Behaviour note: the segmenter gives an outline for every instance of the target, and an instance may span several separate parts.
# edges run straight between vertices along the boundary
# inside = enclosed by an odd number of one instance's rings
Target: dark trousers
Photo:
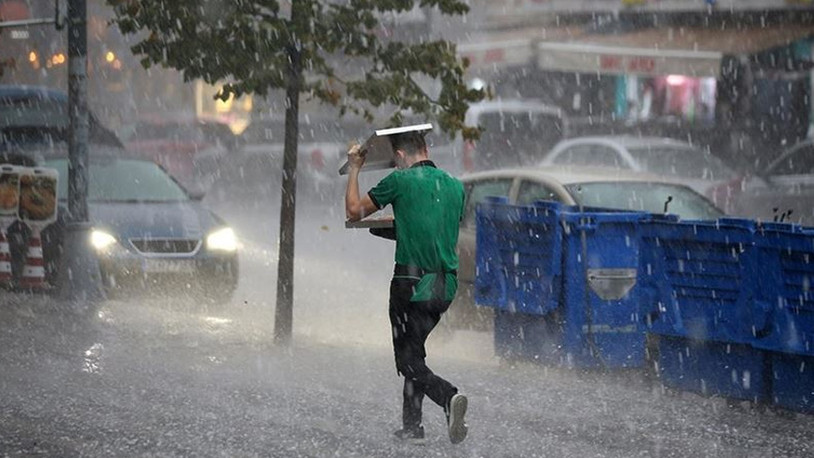
[[[425,362],[426,355],[425,344],[427,338],[449,306],[451,301],[435,300],[416,302],[410,302],[417,280],[406,278],[393,278],[391,282],[389,312],[392,329],[396,367],[399,374],[404,375],[403,402],[403,425],[405,429],[416,429],[421,425],[423,399],[425,395],[446,410],[450,400],[457,392],[457,388],[447,381],[435,374],[427,366]]]

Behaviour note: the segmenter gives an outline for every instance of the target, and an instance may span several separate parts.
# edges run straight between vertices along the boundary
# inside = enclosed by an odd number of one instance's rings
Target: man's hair
[[[394,150],[402,150],[408,155],[413,156],[418,154],[422,151],[426,149],[426,142],[423,133],[417,132],[407,132],[405,133],[397,134],[390,136],[391,143]]]

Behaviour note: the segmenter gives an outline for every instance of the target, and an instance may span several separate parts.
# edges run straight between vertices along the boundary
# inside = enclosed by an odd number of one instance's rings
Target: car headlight
[[[238,247],[237,238],[233,230],[227,227],[215,231],[208,235],[206,241],[207,247],[209,250],[229,252],[233,252],[237,250]]]
[[[105,231],[94,229],[91,233],[91,243],[97,251],[104,251],[112,247],[117,241],[115,237]]]

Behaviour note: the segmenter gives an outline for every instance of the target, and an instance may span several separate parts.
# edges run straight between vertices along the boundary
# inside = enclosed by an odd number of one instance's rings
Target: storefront
[[[806,135],[814,123],[811,107],[814,29],[811,24],[727,24],[704,26],[621,27],[601,33],[585,28],[552,27],[515,31],[513,39],[485,39],[479,43],[467,43],[459,47],[460,54],[471,61],[470,75],[493,85],[496,94],[538,98],[561,107],[575,118],[587,118],[592,123],[627,123],[656,122],[687,128],[725,128],[759,129],[763,139],[770,143],[794,141]]]
[[[569,42],[541,42],[537,44],[537,67],[540,71],[569,72],[588,74],[617,75],[614,113],[618,116],[631,119],[656,116],[680,116],[687,120],[712,121],[716,110],[720,111],[719,102],[730,103],[755,111],[758,101],[743,97],[753,84],[772,85],[766,81],[780,80],[807,87],[810,94],[810,37],[814,36],[814,28],[808,25],[787,24],[765,27],[651,28],[620,34],[590,34]],[[718,87],[731,85],[742,86],[737,101],[719,97]],[[809,52],[803,53],[807,43]],[[720,88],[731,93],[731,88]]]

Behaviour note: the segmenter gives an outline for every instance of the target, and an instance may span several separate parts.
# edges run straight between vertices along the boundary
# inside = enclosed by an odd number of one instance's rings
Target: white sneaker
[[[449,403],[448,413],[448,430],[450,441],[454,444],[460,443],[466,438],[468,431],[468,427],[465,421],[465,416],[468,405],[468,400],[466,396],[459,394],[455,394],[451,399]]]

